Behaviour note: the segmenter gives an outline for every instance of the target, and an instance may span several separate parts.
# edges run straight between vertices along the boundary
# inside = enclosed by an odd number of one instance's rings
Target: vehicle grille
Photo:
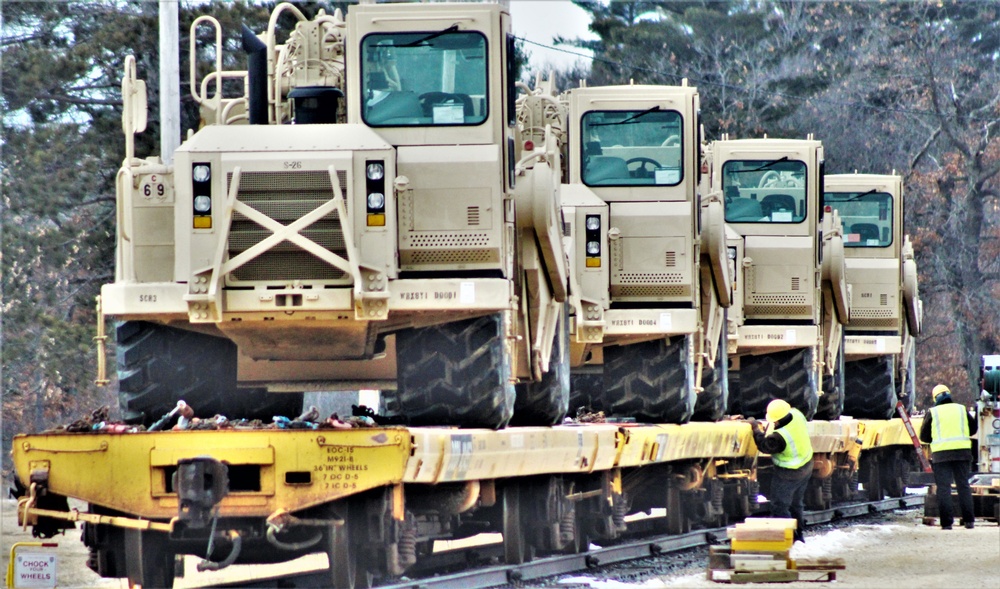
[[[239,193],[237,197],[240,201],[283,225],[288,225],[334,197],[328,173],[316,171],[298,172],[245,172],[241,174]],[[326,263],[293,243],[284,241],[236,269],[230,277],[230,282],[286,282],[292,280],[309,280],[350,282],[350,277],[339,269]],[[230,230],[228,245],[229,257],[236,256],[271,236],[272,232],[241,214],[234,213]],[[340,220],[336,212],[332,212],[303,230],[300,234],[341,257],[347,257]],[[346,171],[337,171],[337,177],[347,205],[348,199]],[[227,188],[233,178],[230,173],[227,180]]]

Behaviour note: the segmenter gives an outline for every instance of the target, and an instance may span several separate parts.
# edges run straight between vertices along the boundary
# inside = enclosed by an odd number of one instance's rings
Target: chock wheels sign
[[[14,544],[11,549],[11,556],[7,573],[6,587],[20,589],[24,588],[41,589],[55,588],[57,584],[57,565],[58,559],[54,549],[59,545],[55,543],[24,542]]]

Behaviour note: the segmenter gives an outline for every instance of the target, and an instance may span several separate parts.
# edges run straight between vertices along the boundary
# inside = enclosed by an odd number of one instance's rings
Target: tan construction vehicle
[[[842,341],[844,324],[848,322],[850,303],[845,271],[841,224],[836,212],[822,208],[824,151],[819,140],[764,139],[722,139],[704,148],[709,174],[704,192],[720,194],[724,200],[731,270],[735,272],[734,301],[728,313],[727,335],[730,364],[730,413],[761,418],[772,398],[783,398],[811,419],[838,419],[843,405]]]
[[[722,338],[730,292],[721,199],[702,202],[699,198],[699,102],[697,90],[686,85],[677,87],[638,85],[574,88],[560,97],[569,136],[562,199],[571,269],[571,361],[574,371],[571,411],[586,405],[615,417],[662,423],[683,423],[691,419],[714,421],[724,416],[727,402],[727,360]]]
[[[847,279],[851,287],[851,318],[845,326],[844,375],[845,382],[844,413],[856,418],[887,419],[895,415],[897,397],[909,413],[913,408],[915,397],[914,377],[916,336],[920,330],[922,307],[918,291],[916,262],[909,238],[903,231],[903,180],[899,175],[841,174],[825,176],[824,204],[838,212],[843,224]]]
[[[267,31],[257,36],[244,28],[243,43],[250,56],[247,71],[224,71],[222,32],[217,20],[205,15],[192,23],[191,94],[202,110],[203,127],[189,134],[169,167],[156,158],[136,159],[133,135],[146,127],[145,87],[131,61],[123,85],[127,155],[118,176],[117,279],[102,289],[103,314],[118,320],[118,365],[122,407],[129,420],[150,423],[184,399],[201,415],[258,418],[298,414],[303,390],[383,389],[388,408],[411,423],[499,428],[513,419],[526,425],[561,422],[568,398],[568,355],[564,311],[568,279],[559,208],[559,155],[555,141],[539,141],[526,153],[516,125],[512,24],[505,4],[436,3],[364,4],[311,19],[287,2],[275,7]],[[215,33],[215,47],[196,47],[200,27]],[[217,89],[242,81],[243,92],[230,97]],[[292,31],[277,31],[280,15],[297,22]],[[212,66],[196,63],[206,53],[216,58]]]

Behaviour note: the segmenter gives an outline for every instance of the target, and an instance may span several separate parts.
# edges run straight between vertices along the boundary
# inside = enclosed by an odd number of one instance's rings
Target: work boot
[[[793,542],[800,542],[804,543],[805,542],[804,537],[804,532],[801,530],[797,529],[794,531],[793,538]]]
[[[963,520],[964,527],[967,529],[974,529],[974,521],[967,521]]]
[[[948,525],[942,525],[941,528],[943,530],[952,530],[952,525],[950,524],[946,524]]]

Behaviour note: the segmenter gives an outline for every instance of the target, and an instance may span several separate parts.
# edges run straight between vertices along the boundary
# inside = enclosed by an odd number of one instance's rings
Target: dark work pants
[[[812,460],[807,465],[796,471],[790,471],[791,476],[782,472],[777,466],[771,480],[771,494],[767,497],[770,504],[772,517],[781,518],[793,517],[798,521],[795,536],[798,540],[804,538],[804,496],[809,484],[813,467]]]
[[[974,522],[973,500],[969,484],[970,462],[966,460],[956,460],[958,461],[933,462],[933,471],[937,489],[936,493],[940,522],[941,526],[951,526],[954,522],[954,508],[951,493],[951,486],[954,481],[958,494],[960,511],[964,522]]]

